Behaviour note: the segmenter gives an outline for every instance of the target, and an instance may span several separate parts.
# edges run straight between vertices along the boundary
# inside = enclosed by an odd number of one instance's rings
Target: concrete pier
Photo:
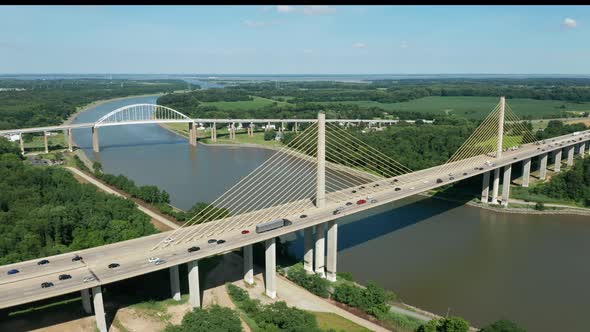
[[[189,144],[193,146],[196,146],[197,144],[197,139],[196,124],[193,122],[189,122]]]
[[[98,131],[97,127],[92,127],[92,137],[93,151],[98,153],[99,151],[99,146]]]
[[[489,184],[490,176],[490,172],[484,172],[483,175],[482,187],[481,200],[482,203],[488,203],[489,197],[489,192],[490,182]]]
[[[297,133],[298,133],[298,124],[296,121],[294,124],[294,132]]]
[[[531,162],[531,158],[526,158],[528,159],[523,160],[523,164],[522,183],[522,187],[527,187],[529,186],[530,174]]]
[[[97,286],[92,288],[92,293],[94,305],[95,317],[98,331],[103,332],[108,332],[104,308],[103,301],[101,286]]]
[[[243,247],[243,251],[244,273],[244,279],[245,283],[252,285],[254,283],[253,274],[253,256],[252,245],[248,245]]]
[[[567,166],[573,166],[574,160],[574,145],[567,147]]]
[[[320,275],[323,278],[325,278],[325,224],[322,223],[315,226],[316,231],[315,234],[315,273]]]
[[[539,176],[540,180],[545,180],[546,178],[547,162],[548,158],[548,154],[546,153],[539,155],[540,161]]]
[[[561,167],[561,163],[562,149],[560,149],[553,152],[554,154],[554,172],[559,172]]]
[[[217,140],[216,128],[216,124],[214,123],[212,123],[210,128],[211,132],[211,140],[212,142],[216,142]]]
[[[493,185],[492,190],[492,194],[491,203],[494,204],[498,204],[498,199],[497,201],[499,190],[499,182],[500,172],[500,168],[496,168],[494,171]]]
[[[66,131],[68,131],[68,140],[67,138],[68,150],[71,152],[73,152],[73,136],[72,129],[70,128]]]
[[[304,270],[309,273],[313,273],[313,261],[314,257],[313,246],[314,239],[313,238],[313,226],[304,229]]]
[[[44,137],[44,147],[45,153],[48,153],[49,152],[48,145],[48,132],[44,132],[43,135],[44,133],[43,139]]]
[[[196,260],[191,262],[187,263],[188,267],[189,294],[189,301],[192,307],[196,308],[201,306],[200,294],[199,275],[198,260]]]
[[[21,154],[24,154],[25,153],[24,146],[23,134],[21,134],[23,133],[19,134],[19,142],[20,146]]]
[[[336,281],[337,263],[337,246],[338,228],[338,224],[334,220],[328,222],[327,241],[327,266],[326,264],[327,279],[332,282]]]
[[[81,292],[82,303],[84,311],[88,314],[90,314],[92,313],[92,309],[91,298],[89,289],[82,289]]]
[[[511,171],[512,165],[505,165],[504,168],[503,186],[502,191],[502,200],[501,205],[506,206],[508,205],[511,176]]]
[[[171,295],[174,300],[179,301],[181,300],[180,284],[179,273],[179,269],[178,265],[169,268],[170,278]]]
[[[265,281],[266,295],[272,299],[276,298],[276,247],[275,238],[265,240]]]
[[[579,144],[579,153],[582,158],[584,157],[585,150],[585,146],[586,144],[587,143],[583,142]]]

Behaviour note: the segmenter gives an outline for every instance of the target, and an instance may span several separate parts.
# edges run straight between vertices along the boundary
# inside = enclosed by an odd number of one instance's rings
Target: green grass
[[[26,150],[44,150],[44,141],[43,136],[33,136],[33,140],[28,142],[26,141],[24,142],[24,146]],[[63,147],[67,147],[67,142],[65,142],[63,133],[58,133],[52,136],[48,136],[48,146],[50,147],[60,145]]]
[[[168,315],[167,308],[170,306],[179,305],[188,302],[189,297],[188,293],[181,296],[181,300],[177,301],[171,298],[160,301],[155,301],[153,300],[137,303],[130,306],[132,308],[144,311],[151,316],[156,317],[160,320],[165,323],[169,323],[171,317],[169,313]]]
[[[432,97],[426,97],[406,102],[394,103],[382,103],[371,101],[348,101],[339,103],[352,104],[356,104],[362,107],[379,107],[387,111],[399,111],[442,114],[447,114],[474,119],[484,119],[495,107],[500,100],[496,97],[471,97],[467,96],[447,97],[434,96]],[[565,112],[577,112],[590,111],[590,103],[574,103],[552,100],[545,100],[523,99],[518,98],[516,99],[507,99],[507,102],[515,113],[520,117],[528,115],[534,118],[540,118],[545,115],[556,114],[560,113],[565,117]],[[332,102],[321,102],[324,104],[329,104]],[[565,108],[560,108],[563,104]]]
[[[336,314],[327,312],[318,312],[310,311],[316,318],[319,326],[322,330],[326,330],[333,329],[337,331],[358,332],[365,332],[372,331]]]
[[[225,111],[234,110],[253,110],[267,106],[276,103],[279,105],[286,106],[291,104],[270,99],[254,96],[252,101],[240,101],[228,102],[224,101],[214,102],[204,102],[200,105],[207,106],[214,106],[219,109]]]

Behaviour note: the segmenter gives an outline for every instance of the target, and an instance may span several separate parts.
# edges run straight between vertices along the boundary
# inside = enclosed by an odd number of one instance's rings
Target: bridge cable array
[[[169,236],[170,242],[163,240],[150,250],[156,250],[247,227],[276,218],[298,214],[315,207],[314,203],[317,186],[317,146],[318,124],[313,123],[291,140],[282,148],[205,208],[197,213]],[[331,203],[347,201],[356,196],[360,197],[385,189],[385,186],[375,185],[364,187],[363,185],[384,181],[413,171],[365,143],[359,138],[335,124],[327,123],[325,135],[326,163],[326,200]],[[399,184],[404,183],[400,177]]]

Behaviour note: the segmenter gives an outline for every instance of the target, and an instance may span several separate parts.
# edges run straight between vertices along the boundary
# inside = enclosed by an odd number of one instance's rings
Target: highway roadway
[[[548,140],[542,145],[527,144],[517,150],[504,152],[501,158],[496,159],[485,156],[480,156],[431,168],[397,177],[399,181],[394,183],[392,179],[385,179],[366,184],[364,189],[349,195],[352,206],[346,206],[341,202],[334,201],[334,194],[329,194],[326,208],[315,208],[310,200],[307,205],[310,209],[305,209],[306,218],[300,218],[300,213],[283,216],[292,221],[292,225],[259,234],[255,233],[255,224],[239,229],[233,229],[217,235],[216,230],[225,229],[226,224],[231,218],[194,226],[190,228],[210,227],[212,237],[226,240],[224,244],[206,243],[211,237],[197,237],[190,242],[162,246],[153,252],[149,250],[155,246],[170,235],[172,231],[162,233],[99,247],[48,257],[49,264],[41,266],[37,265],[41,258],[0,267],[0,309],[48,298],[118,281],[233,250],[272,238],[363,211],[438,187],[484,173],[503,166],[582,142],[590,139],[590,130],[575,136],[568,135]],[[366,198],[368,194],[376,199],[376,203],[355,204],[358,199]],[[148,258],[155,256],[167,262],[158,266],[148,262]],[[69,273],[73,278],[62,281],[58,280],[59,274]],[[53,282],[55,287],[41,288],[42,282]],[[201,250],[191,253],[186,250],[192,246],[199,246]],[[75,253],[83,257],[83,261],[72,262]],[[95,276],[96,280],[84,283],[83,279],[87,276]],[[344,209],[339,215],[334,215],[333,211],[342,205]],[[121,266],[112,270],[108,268],[109,263],[117,263]],[[18,269],[21,273],[6,275],[9,269]],[[449,180],[448,171],[450,167],[455,175],[453,180]],[[484,161],[489,159],[494,162],[495,166],[484,165]],[[241,234],[242,229],[250,230],[249,234]],[[265,222],[269,220],[260,220],[255,223]],[[442,183],[437,183],[438,178],[442,179]],[[381,186],[373,187],[377,182]],[[396,191],[397,186],[402,190]]]

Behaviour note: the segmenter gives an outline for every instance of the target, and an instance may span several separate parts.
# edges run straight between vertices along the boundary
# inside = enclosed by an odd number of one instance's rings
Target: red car
[[[241,234],[249,234],[249,230],[242,230]]]
[[[359,205],[367,203],[366,202],[366,200],[362,199],[360,200],[359,200],[356,202],[358,206]]]

